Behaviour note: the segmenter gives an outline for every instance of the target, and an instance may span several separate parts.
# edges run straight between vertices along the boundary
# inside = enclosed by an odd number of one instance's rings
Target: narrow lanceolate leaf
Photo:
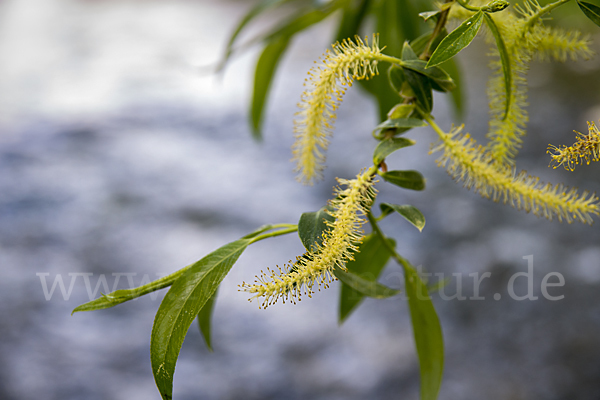
[[[432,87],[429,78],[419,73],[413,71],[409,69],[405,68],[404,72],[407,81],[413,91],[416,98],[418,102],[423,109],[427,113],[431,113],[433,106]]]
[[[416,37],[421,33],[420,24],[413,16],[418,13],[418,8],[420,8],[420,4],[412,0],[388,0],[386,1],[393,9],[389,14],[386,23],[394,25],[403,38],[409,39]]]
[[[324,207],[316,212],[303,213],[300,218],[298,225],[298,234],[303,244],[308,251],[316,251],[321,245],[323,241],[323,233],[332,228],[327,225],[326,221],[333,222],[335,218],[326,211],[332,208]]]
[[[383,216],[388,215],[391,213],[396,212],[403,216],[404,218],[416,227],[421,232],[425,225],[425,218],[421,212],[415,207],[411,205],[398,205],[394,204],[382,203],[380,206]]]
[[[439,279],[437,282],[428,285],[428,292],[431,294],[438,292],[451,282],[451,278],[447,277],[443,279]]]
[[[345,3],[340,0],[334,0],[316,8],[311,7],[306,11],[294,16],[286,21],[261,39],[265,41],[266,45],[257,64],[256,68],[254,84],[254,89],[251,106],[251,124],[253,132],[253,137],[259,141],[261,138],[261,130],[265,106],[271,82],[279,62],[287,47],[292,37],[299,32],[323,20]]]
[[[402,148],[414,145],[416,142],[412,140],[403,138],[390,138],[382,141],[378,144],[374,152],[373,159],[374,165],[378,165],[387,157],[394,152]],[[423,122],[418,120],[416,121]]]
[[[421,173],[417,171],[411,170],[400,171],[391,171],[379,174],[385,181],[406,189],[417,190],[425,190],[425,180]]]
[[[512,77],[510,60],[508,52],[503,39],[492,17],[488,14],[484,13],[485,22],[494,36],[501,60],[505,85],[505,96],[506,102],[505,107],[505,111],[503,119],[507,117],[510,105],[512,85]]]
[[[149,293],[169,286],[172,282],[165,285],[159,285],[153,286],[153,290],[144,290],[144,287],[122,290],[118,290],[107,294],[103,294],[98,298],[78,306],[72,311],[72,315],[77,312],[99,310],[109,308],[130,300],[137,298]]]
[[[398,294],[400,290],[393,289],[372,280],[365,279],[358,275],[348,271],[344,271],[337,267],[334,270],[334,275],[343,283],[363,295],[370,297],[379,299],[391,297]]]
[[[201,333],[204,338],[206,345],[211,352],[213,350],[212,346],[211,335],[211,325],[215,302],[217,295],[218,289],[208,300],[201,309],[198,314],[197,319],[199,327]]]
[[[597,25],[600,26],[600,7],[597,6],[593,4],[585,2],[577,1],[577,3],[588,19],[589,19]]]
[[[242,19],[232,34],[227,44],[224,57],[219,66],[219,70],[223,68],[227,62],[233,52],[233,47],[237,39],[240,34],[248,24],[258,16],[269,9],[277,6],[291,0],[262,0],[253,7]]]
[[[405,266],[405,283],[414,335],[420,368],[421,386],[420,400],[436,400],[442,381],[444,358],[444,347],[441,326],[426,286],[417,273],[413,268]]]
[[[182,275],[195,264],[191,264],[173,273],[141,286],[135,288],[119,290],[106,294],[102,294],[99,298],[83,304],[75,308],[72,313],[84,311],[93,311],[112,307],[122,303],[170,286]],[[244,239],[252,239],[260,234],[272,229],[273,225],[264,225],[257,230],[245,236]]]
[[[361,25],[368,13],[368,10],[371,4],[371,0],[361,0],[358,2],[349,2],[343,7],[342,16],[338,29],[336,37],[336,41],[341,42],[345,39],[353,37],[360,32]]]
[[[308,11],[293,16],[289,19],[285,21],[265,37],[268,40],[282,36],[290,37],[308,28],[313,25],[322,21],[346,3],[342,0],[332,0],[316,8],[311,7]]]
[[[458,27],[442,40],[428,62],[426,67],[432,67],[440,64],[453,57],[470,44],[477,34],[483,21],[484,12],[479,11],[465,21]]]
[[[281,59],[289,43],[289,36],[280,36],[270,41],[264,49],[257,63],[256,67],[252,100],[251,107],[251,117],[253,137],[257,140],[262,140],[261,130],[264,117],[264,113],[266,101],[273,78],[274,74]]]
[[[239,239],[216,250],[194,264],[180,278],[175,281],[163,300],[157,312],[152,330],[150,347],[152,369],[157,386],[163,399],[168,400],[172,399],[173,376],[178,355],[189,327],[200,311],[214,294],[223,279],[245,249],[251,243],[251,239]]]
[[[432,88],[440,91],[447,92],[453,90],[456,86],[451,77],[440,67],[427,67],[427,63],[422,60],[408,60],[402,63],[402,66],[409,69],[422,74],[428,77],[432,80]]]
[[[342,282],[340,294],[339,323],[342,323],[359,304],[367,293],[371,290],[370,286],[375,283],[380,274],[389,260],[390,254],[387,248],[382,241],[379,235],[372,235],[366,236],[359,248],[359,252],[354,255],[355,259],[346,263],[348,272],[368,283],[362,284],[355,289],[359,283],[358,279],[353,281],[349,274],[342,272],[336,275]],[[390,246],[395,248],[395,241],[387,237]],[[362,286],[366,286],[368,290],[361,290]],[[380,290],[379,293],[385,292]]]
[[[119,290],[106,294],[102,294],[102,296],[96,299],[81,305],[75,308],[72,313],[83,311],[93,311],[112,307],[122,303],[170,286],[176,280],[188,269],[194,264],[185,267],[169,275],[156,280],[142,286],[136,288]]]

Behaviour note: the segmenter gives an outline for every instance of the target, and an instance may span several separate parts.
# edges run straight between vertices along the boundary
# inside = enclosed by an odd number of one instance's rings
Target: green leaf
[[[505,113],[503,118],[506,118],[510,107],[512,83],[512,77],[510,60],[509,55],[502,37],[492,17],[486,13],[484,13],[485,22],[494,36],[501,60],[505,84],[506,102],[505,107]]]
[[[358,292],[366,296],[379,299],[391,297],[398,294],[400,290],[393,289],[378,283],[378,282],[366,279],[358,275],[348,271],[344,271],[338,267],[335,267],[334,274],[341,282]]]
[[[215,292],[208,300],[201,309],[198,314],[197,319],[200,331],[205,341],[207,348],[212,352],[213,350],[211,340],[211,324],[212,316],[218,291],[218,288]]]
[[[412,47],[415,53],[421,54],[424,50],[432,34],[432,30],[422,35],[410,42],[411,47]]]
[[[401,58],[403,62],[404,61],[418,60],[418,56],[412,48],[408,41],[405,41],[403,45]]]
[[[315,8],[310,9],[306,12],[302,13],[298,16],[294,16],[288,19],[281,24],[274,30],[266,36],[267,41],[281,36],[290,37],[301,31],[306,29],[313,25],[322,21],[345,4],[345,0],[334,0],[325,3],[318,8],[314,9]]]
[[[420,366],[421,386],[420,400],[436,400],[438,395],[442,380],[444,360],[444,348],[442,331],[439,320],[428,292],[428,288],[413,268],[404,265],[405,283],[417,352]]]
[[[477,34],[483,21],[484,12],[478,11],[448,35],[442,41],[432,55],[427,65],[428,68],[438,65],[453,57],[470,44]]]
[[[423,52],[433,33],[433,30],[426,33],[411,41],[410,44],[415,53],[420,54]],[[442,28],[432,43],[431,48],[430,46],[430,51],[435,51],[435,50],[443,39],[448,35],[446,28]]]
[[[590,3],[579,1],[577,1],[577,3],[580,8],[589,20],[590,20],[595,24],[599,26],[600,26],[600,7]]]
[[[393,90],[399,94],[402,89],[402,86],[406,79],[402,68],[394,64],[392,64],[388,70],[388,79],[391,86]]]
[[[125,302],[167,287],[171,285],[176,280],[190,268],[194,264],[191,264],[167,276],[161,278],[139,287],[135,288],[115,291],[108,294],[102,294],[99,298],[83,304],[75,308],[72,313],[84,311],[91,311],[109,308]]]
[[[263,121],[265,105],[273,77],[275,71],[289,43],[289,37],[285,36],[281,36],[270,41],[264,49],[257,63],[256,67],[252,100],[250,113],[253,137],[257,140],[262,140],[261,130]]]
[[[421,232],[425,225],[425,218],[421,212],[415,207],[411,205],[399,205],[386,203],[382,203],[380,206],[381,211],[384,216],[388,215],[393,212],[396,212],[403,216],[404,218],[416,227]]]
[[[416,105],[412,104],[401,104],[403,103],[395,105],[387,114],[388,120],[399,119],[403,119],[408,118],[410,114],[414,111]]]
[[[371,0],[360,0],[358,1],[349,1],[343,9],[342,17],[338,29],[336,37],[336,41],[340,42],[345,39],[354,37],[355,35],[359,34],[361,25],[367,15],[369,8],[371,4]]]
[[[365,237],[359,248],[359,252],[355,253],[354,260],[347,262],[348,273],[340,272],[340,274],[347,274],[341,278],[342,284],[340,295],[339,322],[342,323],[359,304],[365,296],[364,291],[357,290],[345,283],[342,279],[349,277],[353,274],[368,282],[365,286],[369,287],[371,283],[376,281],[382,271],[390,258],[390,253],[378,235],[372,234]],[[395,241],[390,238],[386,239],[391,247],[395,247]],[[356,280],[350,283],[357,287],[361,287]]]
[[[427,63],[422,60],[409,60],[404,62],[403,62],[402,66],[411,70],[417,72],[426,76],[432,80],[432,85],[433,88],[440,91],[447,92],[453,90],[456,86],[452,79],[442,68],[438,67],[426,68]]]
[[[371,2],[372,6],[371,11],[376,20],[374,32],[379,32],[379,43],[386,46],[385,53],[393,56],[397,56],[401,53],[404,41],[419,35],[419,21],[413,17],[417,12],[413,0],[380,0]],[[391,88],[389,83],[384,79],[372,79],[367,81],[363,80],[359,81],[360,86],[366,90],[376,98],[378,103],[379,119],[381,121],[385,120],[388,112],[398,101],[398,92]]]
[[[420,35],[421,31],[421,23],[414,17],[419,11],[415,5],[415,4],[419,4],[419,7],[424,6],[412,0],[387,0],[387,2],[392,9],[390,10],[389,17],[391,21],[396,27],[404,40],[410,40]]]
[[[439,291],[445,287],[445,286],[451,282],[451,278],[447,277],[443,279],[439,279],[436,283],[428,285],[428,292],[431,294],[435,293]]]
[[[83,311],[91,311],[109,308],[122,303],[170,286],[189,269],[196,264],[191,264],[171,274],[151,282],[145,285],[135,288],[115,291],[108,294],[102,294],[99,298],[83,304],[75,308],[72,313]],[[253,232],[243,237],[245,239],[252,239],[264,232],[273,229],[273,225],[264,225]]]
[[[421,173],[417,171],[411,170],[401,171],[398,170],[382,173],[380,175],[385,181],[406,189],[417,190],[421,190],[425,189],[425,180]]]
[[[433,107],[432,87],[429,78],[421,74],[405,68],[404,71],[407,81],[413,91],[416,98],[418,102],[426,113],[430,113]]]
[[[163,300],[157,312],[152,330],[150,347],[152,368],[157,386],[164,400],[172,400],[173,376],[178,355],[189,327],[200,311],[214,294],[223,279],[245,249],[251,243],[251,239],[239,239],[224,246],[209,254],[191,266],[189,270],[173,283]]]
[[[414,145],[416,142],[412,140],[404,138],[390,138],[382,141],[378,144],[374,152],[373,159],[374,165],[378,165],[388,156],[394,152],[402,148]]]
[[[330,15],[345,3],[341,0],[331,1],[316,9],[310,7],[309,10],[291,18],[286,21],[264,37],[266,45],[257,63],[255,74],[253,95],[250,114],[253,137],[257,140],[261,140],[261,129],[263,121],[264,110],[271,82],[280,60],[288,45],[293,35],[321,21]]]
[[[271,224],[267,224],[259,227],[259,228],[252,232],[244,236],[243,239],[252,239],[267,231],[274,229],[274,226]]]
[[[262,0],[255,5],[242,19],[232,34],[226,46],[225,54],[219,65],[218,70],[222,70],[234,51],[233,47],[239,35],[252,20],[269,9],[280,5],[290,1],[291,0]]]
[[[412,47],[415,52],[421,54],[430,38],[432,34],[432,31],[429,31],[410,42],[411,47]]]
[[[331,229],[326,223],[326,221],[333,222],[334,218],[326,211],[331,209],[328,205],[315,212],[308,212],[301,215],[298,225],[298,234],[303,244],[307,250],[313,252],[322,244],[323,238],[323,233]]]
[[[432,11],[422,12],[418,14],[421,17],[426,21],[434,17],[439,16],[439,13],[440,15],[442,11],[440,10],[435,10],[437,11]],[[437,20],[437,19],[438,18],[434,19]]]
[[[503,10],[510,6],[510,2],[506,0],[494,0],[479,9],[484,12],[487,13],[495,13]]]
[[[378,140],[384,140],[390,136],[399,135],[415,127],[427,126],[422,120],[415,118],[407,118],[415,111],[415,104],[397,104],[387,114],[388,118],[373,130],[373,136]]]
[[[397,118],[395,119],[389,119],[383,122],[377,126],[375,130],[393,128],[411,128],[427,126],[427,124],[421,120],[416,118]]]

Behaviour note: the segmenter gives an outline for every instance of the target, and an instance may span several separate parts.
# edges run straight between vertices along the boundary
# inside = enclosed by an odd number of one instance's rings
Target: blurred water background
[[[298,38],[282,63],[269,105],[263,144],[251,140],[246,112],[257,49],[250,49],[233,60],[222,76],[207,75],[202,67],[218,61],[232,28],[252,3],[239,0],[1,0],[0,5],[0,361],[0,399],[159,399],[150,368],[149,342],[153,316],[165,291],[106,310],[69,316],[74,307],[105,290],[99,277],[105,276],[110,290],[139,284],[174,271],[265,223],[296,222],[301,213],[318,209],[330,198],[335,176],[349,178],[368,165],[375,142],[369,134],[376,122],[374,105],[356,89],[349,92],[339,113],[324,183],[305,188],[294,181],[290,157],[292,119],[306,72],[331,41],[332,24],[323,24]],[[427,153],[435,135],[424,127],[409,133],[419,144],[388,159],[391,168],[420,170],[428,180],[426,192],[409,192],[379,184],[380,200],[420,207],[428,221],[422,234],[397,217],[389,217],[381,225],[398,240],[400,253],[425,269],[452,278],[446,293],[453,294],[462,278],[464,295],[473,296],[471,273],[492,273],[479,290],[485,301],[434,298],[446,339],[446,371],[440,399],[587,399],[600,400],[600,234],[597,226],[550,222],[483,199],[455,184]],[[195,324],[190,329],[175,372],[175,399],[418,399],[418,367],[406,304],[401,299],[367,301],[340,327],[337,323],[338,285],[296,305],[278,305],[262,311],[236,288],[242,280],[249,281],[261,269],[288,261],[303,251],[294,234],[251,246],[222,283],[213,323],[214,354],[207,351]],[[585,121],[600,119],[599,58],[586,63],[534,64],[530,76],[531,124],[517,165],[551,182],[565,182],[598,192],[599,165],[584,166],[573,173],[548,169],[547,143],[568,144],[574,140],[573,129],[585,132]],[[486,128],[484,44],[476,43],[460,57],[470,81],[467,127],[481,141]],[[514,301],[505,292],[510,275],[527,270],[527,255],[533,255],[535,301]],[[561,301],[548,301],[540,295],[540,281],[548,272],[561,272],[566,286],[551,290]],[[437,121],[446,128],[453,121],[446,98],[435,97]],[[397,267],[390,264],[382,279],[391,286],[402,287]],[[48,296],[57,277],[62,277],[68,297],[58,287]]]

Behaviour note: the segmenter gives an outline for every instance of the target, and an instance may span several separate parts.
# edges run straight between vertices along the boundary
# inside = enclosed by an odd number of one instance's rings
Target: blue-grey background
[[[150,368],[149,341],[153,317],[165,291],[103,311],[70,315],[72,309],[88,299],[103,275],[111,291],[120,273],[119,289],[167,274],[266,223],[295,223],[302,212],[319,209],[330,197],[335,176],[350,178],[368,165],[375,142],[369,133],[376,122],[374,104],[356,89],[349,91],[339,113],[324,182],[306,188],[295,182],[290,159],[292,121],[306,72],[329,44],[334,21],[320,25],[295,40],[275,80],[261,145],[251,140],[247,123],[247,108],[257,48],[238,55],[221,76],[207,75],[205,66],[218,61],[230,32],[251,3],[239,0],[1,0],[0,7],[0,399],[158,399]],[[414,264],[453,279],[445,290],[452,295],[462,278],[464,295],[472,295],[472,273],[492,272],[480,288],[485,301],[445,301],[434,295],[446,342],[446,371],[440,399],[600,399],[600,250],[598,226],[550,222],[483,199],[454,183],[427,152],[435,134],[424,127],[409,133],[419,144],[388,159],[391,169],[419,169],[428,180],[426,192],[410,192],[379,183],[380,200],[419,206],[428,220],[422,234],[395,215],[385,220],[381,226],[398,241],[398,250]],[[268,266],[281,265],[303,251],[295,234],[254,245],[246,251],[222,285],[214,319],[214,353],[208,353],[194,323],[184,344],[176,371],[174,395],[178,399],[418,399],[418,369],[407,307],[403,300],[367,301],[340,327],[337,323],[338,284],[295,306],[286,304],[259,311],[236,286]],[[571,144],[574,130],[586,131],[585,121],[600,119],[599,57],[587,63],[534,64],[530,76],[531,124],[517,165],[549,182],[565,182],[597,192],[599,165],[578,168],[575,173],[548,169],[547,143]],[[486,129],[485,84],[486,46],[479,40],[461,55],[470,103],[466,128],[482,142]],[[527,270],[527,256],[533,254],[536,301],[511,301],[506,289],[510,275]],[[565,298],[554,302],[541,298],[540,281],[548,272],[561,272],[567,284],[550,292]],[[435,97],[437,121],[447,129],[453,120],[445,97]],[[397,267],[390,264],[382,279],[391,286],[402,287]],[[41,283],[51,284],[62,277],[67,297],[57,287],[48,301]],[[274,16],[263,18],[251,32],[258,33],[275,20]]]

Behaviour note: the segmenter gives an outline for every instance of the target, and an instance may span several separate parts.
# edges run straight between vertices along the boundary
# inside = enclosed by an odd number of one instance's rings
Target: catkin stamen
[[[530,62],[534,59],[546,60],[552,58],[557,61],[564,61],[568,58],[575,60],[579,58],[589,58],[592,53],[589,47],[589,38],[576,32],[566,32],[558,28],[542,25],[538,18],[542,8],[536,1],[528,0],[521,6],[516,6],[516,14],[508,10],[494,14],[494,19],[503,37],[509,58],[511,74],[511,90],[510,99],[507,99],[503,69],[499,53],[495,47],[491,50],[493,57],[489,67],[494,71],[488,85],[488,96],[490,104],[490,119],[488,137],[490,141],[486,149],[497,163],[512,165],[522,142],[528,120],[527,105],[527,74]],[[510,100],[508,113],[506,109],[506,100]]]
[[[302,294],[310,298],[315,290],[326,289],[331,281],[336,280],[333,271],[337,268],[344,270],[346,262],[353,259],[353,253],[358,250],[357,245],[361,242],[363,237],[362,226],[365,221],[364,217],[373,201],[375,194],[371,173],[366,172],[359,175],[356,179],[348,180],[338,179],[340,186],[335,191],[336,197],[330,203],[333,210],[329,212],[334,220],[326,222],[330,228],[325,232],[322,243],[315,251],[306,253],[302,256],[297,258],[296,262],[282,269],[278,267],[276,271],[267,269],[267,273],[261,272],[252,285],[244,282],[240,285],[240,289],[254,295],[248,301],[261,298],[260,308],[266,308],[275,303],[280,299],[294,303],[301,300]]]
[[[305,84],[306,90],[301,97],[301,101],[298,105],[300,111],[296,113],[296,118],[294,122],[294,131],[296,140],[292,148],[298,180],[306,184],[311,184],[322,177],[325,160],[325,155],[332,132],[337,110],[348,87],[352,86],[353,80],[369,79],[378,74],[377,65],[377,57],[381,55],[378,45],[378,37],[374,35],[372,45],[356,36],[355,41],[347,40],[333,45],[332,51],[328,51],[324,54],[322,64],[318,64],[309,71]]]
[[[432,148],[432,152],[437,151],[444,152],[438,161],[438,165],[443,166],[453,178],[463,183],[465,187],[472,188],[484,197],[510,204],[514,207],[551,220],[555,218],[560,221],[564,220],[570,223],[575,220],[588,224],[593,224],[592,215],[600,215],[599,198],[585,191],[580,196],[574,188],[570,189],[560,185],[545,184],[540,182],[539,178],[528,175],[525,170],[517,174],[512,167],[495,163],[493,158],[467,134],[460,135],[461,128],[454,129],[449,133],[440,136],[440,142]]]
[[[546,153],[551,154],[551,161],[550,166],[557,168],[562,165],[566,169],[570,171],[574,170],[576,165],[583,164],[585,160],[588,165],[593,161],[600,161],[600,132],[594,122],[588,122],[588,135],[576,131],[576,142],[571,146],[557,146],[550,144]]]

